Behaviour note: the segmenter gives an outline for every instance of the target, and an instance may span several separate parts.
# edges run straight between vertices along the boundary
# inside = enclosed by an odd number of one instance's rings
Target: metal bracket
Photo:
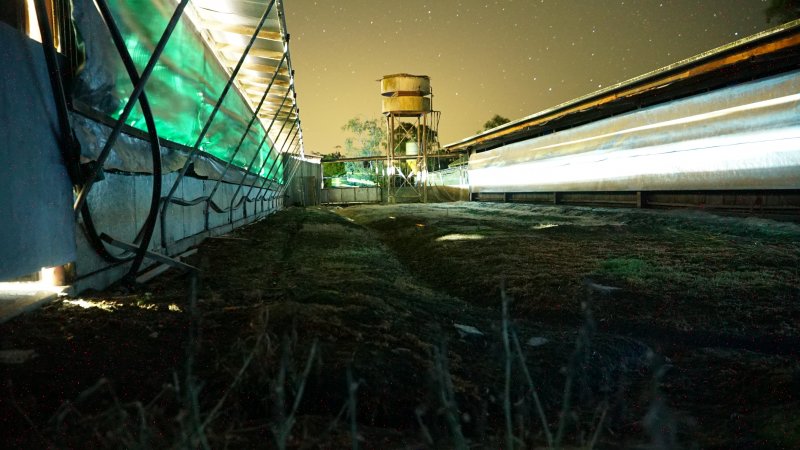
[[[170,266],[176,268],[192,272],[194,273],[199,272],[198,268],[184,263],[164,255],[149,251],[145,251],[145,257],[146,257]],[[132,251],[136,251],[138,247],[129,243],[119,241],[104,233],[101,235],[101,239],[108,244],[124,250]]]

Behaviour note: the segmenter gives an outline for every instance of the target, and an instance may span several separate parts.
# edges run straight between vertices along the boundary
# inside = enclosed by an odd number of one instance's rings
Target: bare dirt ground
[[[195,309],[187,299],[188,276],[171,272],[136,290],[116,288],[60,302],[0,326],[0,350],[21,350],[17,358],[0,363],[0,433],[7,448],[352,448],[354,436],[359,448],[511,448],[578,448],[797,448],[800,444],[800,232],[798,225],[765,220],[719,217],[701,213],[553,207],[510,204],[454,203],[446,204],[290,209],[222,238],[208,239],[190,262],[201,269]]]

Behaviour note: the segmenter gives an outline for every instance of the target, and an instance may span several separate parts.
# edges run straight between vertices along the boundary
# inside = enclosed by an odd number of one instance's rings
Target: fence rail
[[[366,203],[381,203],[382,199],[381,194],[381,189],[378,187],[350,187],[346,188],[326,188],[321,190],[321,204],[343,204]]]

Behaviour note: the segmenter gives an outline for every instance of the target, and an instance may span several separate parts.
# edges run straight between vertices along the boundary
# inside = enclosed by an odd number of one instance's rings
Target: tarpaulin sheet
[[[122,133],[119,137],[104,164],[104,170],[134,173],[153,173],[150,143],[139,138]],[[72,124],[82,149],[82,162],[96,160],[111,133],[111,127],[75,113],[72,116]],[[202,155],[193,160],[193,168],[194,174],[200,177],[215,180],[220,180],[230,183],[240,183],[245,175],[244,169],[237,167],[228,167],[219,160],[208,156]],[[161,166],[164,173],[177,172],[182,168],[188,156],[188,151],[168,147],[161,145]],[[251,172],[246,176],[245,184],[249,185],[255,183],[257,177]]]
[[[0,282],[35,272],[42,268],[60,265],[76,260],[75,227],[73,218],[71,185],[58,146],[60,132],[53,95],[41,46],[5,24],[0,22],[0,125],[0,196],[3,200],[2,220],[0,220]]]

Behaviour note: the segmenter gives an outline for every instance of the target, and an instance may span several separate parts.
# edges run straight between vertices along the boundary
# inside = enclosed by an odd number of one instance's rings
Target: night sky
[[[435,96],[433,108],[441,111],[440,140],[443,145],[476,133],[496,113],[514,120],[774,26],[765,20],[766,0],[348,0],[287,0],[285,4],[306,152],[329,153],[347,137],[340,127],[351,117],[380,118],[380,85],[376,81],[386,74],[405,72],[430,76]]]

